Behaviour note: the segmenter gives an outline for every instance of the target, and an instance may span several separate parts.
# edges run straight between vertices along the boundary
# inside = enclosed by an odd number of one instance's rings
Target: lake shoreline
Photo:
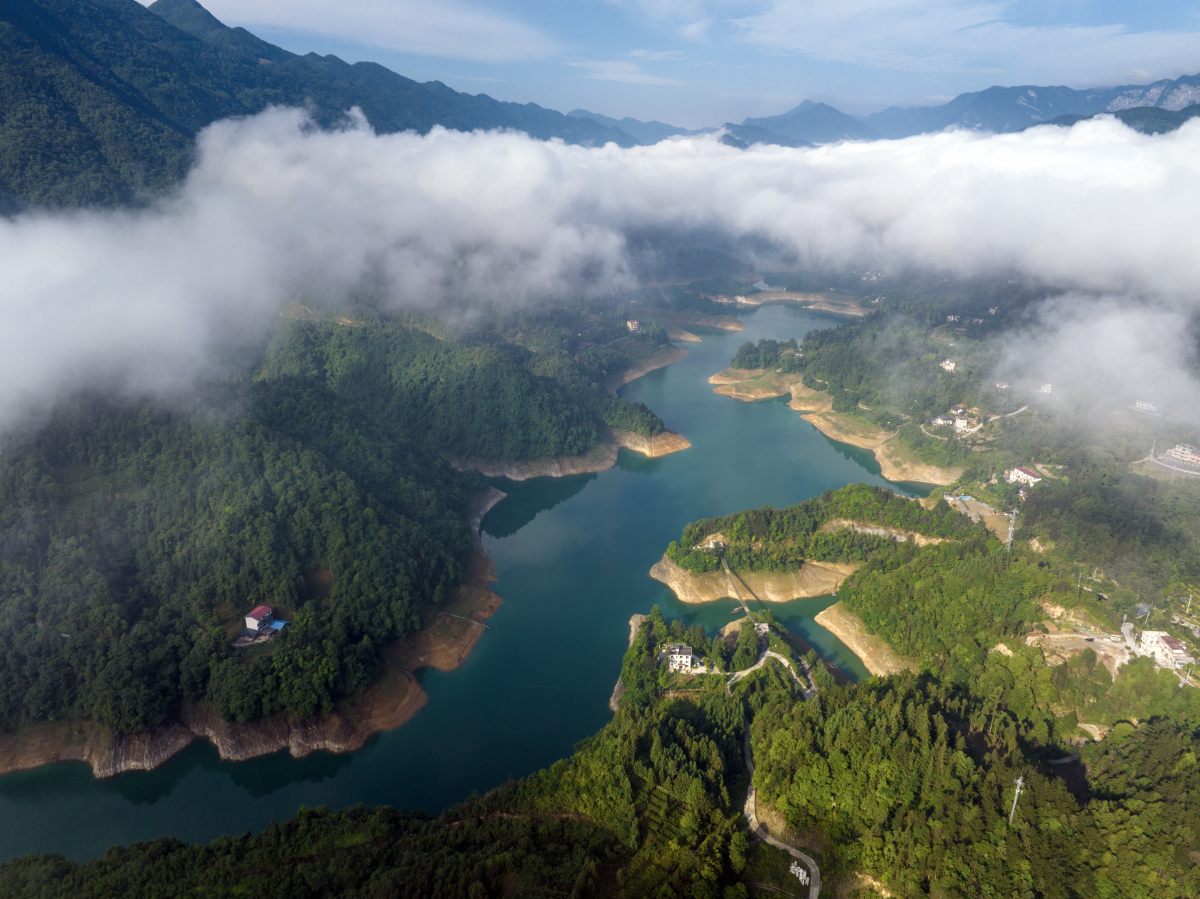
[[[80,719],[41,723],[0,736],[0,775],[76,760],[89,764],[96,779],[157,768],[198,739],[210,740],[223,761],[242,761],[286,750],[297,759],[318,751],[344,753],[358,750],[374,735],[397,727],[412,719],[429,700],[415,673],[427,666],[450,672],[460,666],[484,631],[479,623],[494,614],[503,601],[488,586],[496,581],[495,567],[484,551],[478,532],[483,516],[506,495],[491,486],[473,500],[468,518],[475,546],[466,564],[466,577],[433,625],[386,648],[380,672],[364,691],[339,702],[333,714],[300,719],[284,714],[242,724],[224,722],[211,702],[184,703],[173,719],[140,734],[115,734],[98,722]],[[503,476],[515,481],[542,476],[562,476],[603,471],[614,467],[622,446],[652,458],[690,448],[690,441],[669,429],[651,438],[607,427],[600,444],[581,457],[516,461],[447,458],[455,469],[475,468],[487,476]],[[609,386],[613,389],[687,356],[686,350],[672,346],[615,375]]]
[[[175,718],[140,734],[114,734],[101,724],[87,720],[69,720],[36,725],[0,737],[0,775],[70,761],[88,763],[95,778],[102,779],[130,771],[148,771],[158,767],[199,738],[213,743],[223,761],[242,761],[286,750],[297,759],[321,750],[338,753],[357,751],[375,734],[398,727],[416,715],[429,699],[415,676],[425,666],[450,672],[460,665],[484,631],[478,623],[495,613],[503,601],[488,586],[497,580],[494,563],[485,554],[479,539],[479,526],[486,512],[507,495],[491,486],[473,500],[468,519],[476,543],[466,566],[466,577],[434,624],[387,647],[379,674],[365,690],[338,703],[332,715],[300,719],[285,714],[243,724],[224,721],[210,702],[184,703]]]
[[[601,441],[585,454],[572,457],[547,457],[530,460],[512,460],[445,456],[450,465],[457,470],[475,470],[487,477],[503,477],[515,482],[540,477],[566,477],[575,475],[601,472],[615,467],[620,448],[628,448],[652,459],[690,448],[692,443],[679,433],[666,429],[658,435],[647,437],[619,429],[605,428]]]
[[[784,602],[832,594],[857,566],[808,560],[796,571],[775,572],[757,571],[739,571],[734,573],[738,591],[746,598],[766,602]],[[728,578],[723,571],[697,574],[687,571],[665,555],[650,570],[650,576],[669,587],[680,601],[687,604],[699,604],[732,598]]]
[[[870,451],[880,466],[882,477],[889,481],[915,483],[933,486],[948,486],[961,478],[962,468],[942,468],[925,463],[900,444],[896,433],[876,428],[854,417],[832,411],[832,401],[827,392],[804,387],[800,375],[790,374],[775,376],[762,369],[751,370],[728,368],[709,377],[709,383],[715,385],[714,393],[744,402],[750,402],[790,395],[789,407],[801,413],[801,417],[829,439]]]
[[[813,620],[836,637],[857,656],[867,670],[874,676],[886,676],[907,671],[917,672],[918,668],[916,661],[899,655],[878,635],[870,634],[861,619],[847,608],[843,602],[839,601],[816,615]]]

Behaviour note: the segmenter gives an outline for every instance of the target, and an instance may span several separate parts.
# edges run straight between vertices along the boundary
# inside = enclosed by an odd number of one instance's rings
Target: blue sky
[[[1141,3],[1070,0],[836,0],[416,0],[201,0],[216,16],[295,52],[333,53],[349,61],[373,60],[419,81],[439,80],[459,90],[568,111],[577,106],[618,118],[627,115],[695,127],[784,112],[805,99],[824,101],[848,112],[864,113],[888,107],[942,103],[960,93],[999,84],[1056,84],[1084,87],[1146,82],[1200,72],[1200,6],[1178,2]]]

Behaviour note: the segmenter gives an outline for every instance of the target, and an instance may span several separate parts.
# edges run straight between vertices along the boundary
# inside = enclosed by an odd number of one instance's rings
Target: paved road
[[[727,681],[727,693],[731,695],[731,687],[740,680],[753,671],[757,670],[765,664],[768,658],[773,658],[779,660],[788,668],[789,672],[801,689],[806,700],[813,698],[816,694],[816,686],[811,671],[803,660],[798,663],[804,666],[806,676],[809,681],[810,686],[806,687],[797,674],[789,658],[768,649],[763,651],[754,665],[750,667],[737,672]]]
[[[819,899],[821,881],[819,867],[813,859],[799,850],[773,837],[765,826],[756,819],[756,790],[751,783],[744,807],[744,813],[751,831],[757,837],[770,845],[787,852],[806,866],[810,873],[808,899]],[[744,747],[745,762],[753,779],[754,767],[750,742],[750,730],[747,726]]]

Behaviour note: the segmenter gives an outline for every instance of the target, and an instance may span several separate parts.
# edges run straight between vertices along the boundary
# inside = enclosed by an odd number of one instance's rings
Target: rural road
[[[821,881],[819,867],[813,859],[797,849],[771,836],[766,826],[758,822],[756,814],[756,790],[751,782],[744,808],[744,813],[751,831],[755,836],[772,846],[787,852],[806,866],[810,873],[808,899],[819,899]],[[749,727],[747,726],[744,747],[745,762],[753,779],[754,767],[751,748]]]

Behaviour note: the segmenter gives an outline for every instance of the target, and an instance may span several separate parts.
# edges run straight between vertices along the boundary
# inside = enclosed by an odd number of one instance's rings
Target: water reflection
[[[590,482],[596,479],[596,473],[559,478],[542,477],[523,482],[515,482],[505,478],[489,478],[489,483],[509,495],[489,511],[482,521],[482,530],[488,535],[499,538],[511,536],[534,520],[540,514],[579,494]]]

